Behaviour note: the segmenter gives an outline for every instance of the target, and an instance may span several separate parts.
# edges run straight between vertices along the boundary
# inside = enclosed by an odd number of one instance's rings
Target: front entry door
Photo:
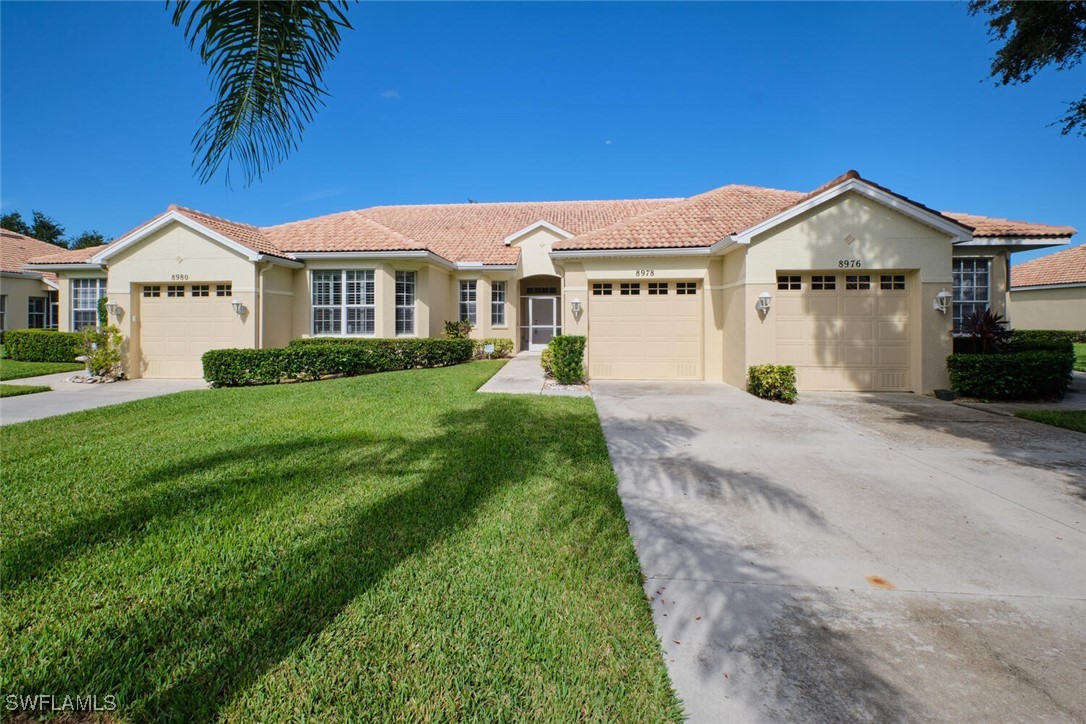
[[[556,297],[529,297],[529,351],[542,351],[556,334],[557,302]]]

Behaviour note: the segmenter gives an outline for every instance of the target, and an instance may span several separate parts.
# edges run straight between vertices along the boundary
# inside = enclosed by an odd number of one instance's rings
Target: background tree
[[[83,232],[77,236],[65,238],[65,228],[43,212],[34,209],[32,213],[33,223],[28,225],[19,212],[15,211],[1,215],[0,220],[0,227],[21,234],[65,248],[80,249],[109,243],[112,239],[107,239],[99,232],[95,230]]]
[[[1081,63],[1086,52],[1086,2],[1079,0],[1024,2],[1012,0],[970,0],[968,8],[971,15],[987,15],[988,33],[994,41],[1004,41],[991,62],[991,75],[1001,86],[1029,82],[1040,70],[1054,63],[1058,70],[1067,70]],[[1067,114],[1056,122],[1062,124],[1061,134],[1086,135],[1086,94],[1083,98],[1068,102]]]
[[[102,234],[96,230],[92,231],[85,231],[78,236],[71,238],[68,243],[69,249],[81,249],[101,245],[108,243]]]
[[[30,227],[23,219],[20,212],[15,211],[10,213],[0,216],[0,228],[12,231],[26,236],[30,236]]]
[[[67,247],[67,241],[64,237],[65,231],[65,227],[54,220],[43,212],[35,210],[32,213],[33,222],[31,226],[29,236],[42,241],[63,247]]]
[[[316,0],[256,0],[249,2],[223,2],[216,0],[173,0],[172,23],[182,28],[191,49],[198,49],[201,61],[208,66],[216,101],[204,112],[202,124],[194,136],[194,162],[200,182],[206,183],[225,164],[228,184],[233,163],[240,165],[247,186],[296,149],[302,133],[327,94],[321,78],[327,63],[337,54],[341,38],[339,30],[352,28],[345,16],[347,1],[323,2]]]

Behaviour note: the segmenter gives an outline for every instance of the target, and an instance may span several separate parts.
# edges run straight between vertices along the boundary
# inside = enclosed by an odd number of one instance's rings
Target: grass
[[[18,361],[5,358],[0,360],[0,380],[10,380],[64,372],[73,372],[83,370],[85,365],[78,363],[30,362]]]
[[[595,409],[589,399],[475,394],[501,362],[273,387],[195,391],[0,428],[3,605],[0,609],[0,664],[6,693],[115,693],[121,719],[344,720],[546,720],[675,721],[681,716],[665,670]]]
[[[1076,360],[1074,366],[1076,370],[1082,371],[1086,371],[1086,343],[1075,343],[1074,346]]]
[[[1018,412],[1016,416],[1022,418],[1072,430],[1086,433],[1086,410],[1066,410],[1062,411],[1044,410],[1027,410]]]
[[[41,385],[22,385],[0,384],[0,398],[31,394],[50,391],[52,387]]]

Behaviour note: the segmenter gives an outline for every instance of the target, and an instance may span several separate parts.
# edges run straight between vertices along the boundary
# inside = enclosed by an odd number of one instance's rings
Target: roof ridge
[[[385,204],[358,209],[357,211],[365,211],[377,209],[427,208],[448,207],[523,206],[585,204],[629,203],[660,202],[672,202],[684,200],[689,197],[661,197],[657,198],[601,199],[559,200],[537,201],[504,201],[482,202],[460,202],[417,204]]]
[[[167,211],[174,210],[182,212],[187,212],[192,214],[196,214],[208,217],[224,223],[247,227],[252,229],[261,230],[256,225],[246,222],[237,221],[197,209],[180,205],[172,202],[168,207]]]

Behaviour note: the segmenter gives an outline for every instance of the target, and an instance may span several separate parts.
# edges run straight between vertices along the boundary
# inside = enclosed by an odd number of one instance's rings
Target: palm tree
[[[242,169],[247,186],[296,149],[302,133],[327,94],[321,78],[327,63],[338,53],[341,29],[352,29],[346,17],[347,1],[322,2],[315,0],[173,0],[172,24],[182,28],[190,47],[199,51],[202,62],[208,66],[216,100],[204,113],[202,123],[193,138],[195,164],[201,183],[209,181],[224,164],[228,184],[231,168],[235,163]]]

